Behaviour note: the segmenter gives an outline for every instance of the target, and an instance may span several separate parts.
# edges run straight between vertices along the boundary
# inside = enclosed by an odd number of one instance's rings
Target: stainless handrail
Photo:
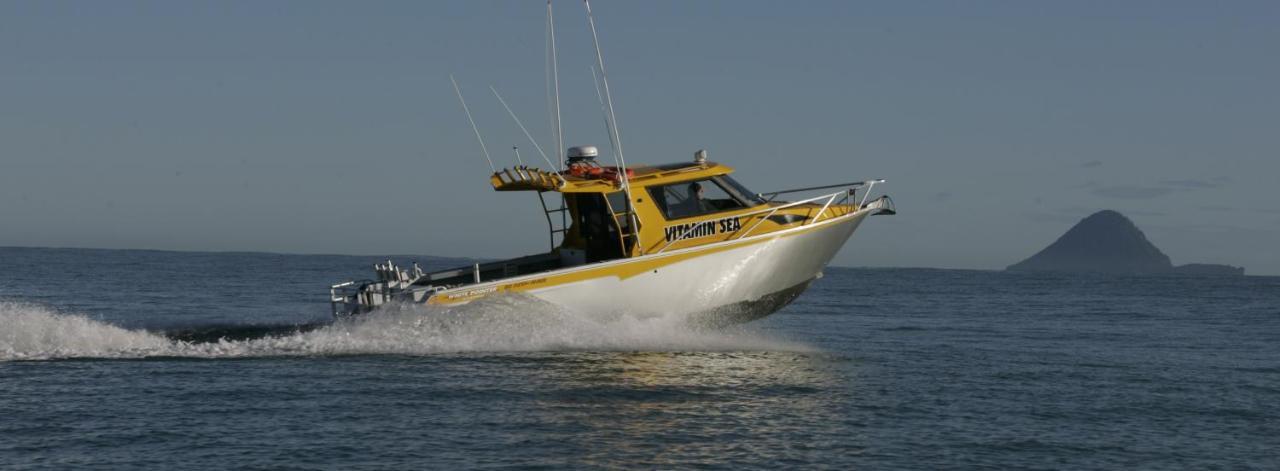
[[[817,220],[826,210],[838,195],[842,194],[846,194],[848,190],[843,191],[786,204],[781,206],[773,207],[769,213],[763,217],[757,219],[756,222],[745,231],[733,237],[728,238],[727,240],[733,240],[745,238],[749,234],[764,221],[775,214],[778,210],[812,202],[825,198],[827,199],[819,213],[812,219],[807,220],[801,225],[807,225]],[[752,215],[752,213],[747,213],[746,216]]]
[[[777,195],[809,191],[842,187],[844,188],[855,189],[874,183],[883,183],[883,179],[874,180],[854,182],[803,188],[785,190],[770,192],[758,193],[757,196],[771,202]]]
[[[813,202],[826,198],[826,203],[820,211],[819,214],[827,209],[837,196],[843,194],[847,194],[847,190],[843,191],[799,201],[739,214],[732,216],[740,218],[752,216],[763,213],[768,213],[767,215],[759,219],[744,232],[740,229],[734,232],[742,232],[742,233],[734,237],[731,237],[725,240],[733,240],[743,238],[762,222],[779,210]],[[686,235],[696,228],[696,226],[691,226],[672,240],[668,240],[661,248],[653,253],[661,253],[673,243],[684,239]],[[812,222],[812,220],[804,222],[806,224]]]
[[[784,194],[841,187],[843,191],[811,198],[774,207],[762,209],[736,215],[735,217],[747,217],[766,212],[770,213],[756,220],[749,228],[736,230],[735,235],[725,240],[734,240],[744,238],[748,235],[765,220],[775,214],[778,210],[809,203],[826,198],[824,205],[814,217],[805,221],[802,225],[812,224],[823,217],[838,195],[844,194],[846,202],[851,196],[856,197],[856,190],[866,187],[862,200],[855,207],[859,209],[865,206],[866,200],[875,184],[884,183],[885,179],[874,179],[864,181],[777,191],[756,194],[768,203],[776,196]],[[654,253],[661,253],[672,244],[683,239],[689,233],[697,227],[692,226],[682,232],[674,240],[669,240]],[[770,195],[766,200],[765,195]]]

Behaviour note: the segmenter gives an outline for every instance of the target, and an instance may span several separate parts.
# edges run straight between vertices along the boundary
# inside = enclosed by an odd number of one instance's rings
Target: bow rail
[[[748,217],[753,217],[759,214],[766,214],[756,219],[754,223],[739,229],[725,241],[743,239],[751,234],[763,221],[767,220],[780,210],[807,204],[815,204],[819,201],[824,201],[820,210],[811,218],[805,220],[801,225],[813,224],[827,215],[833,204],[840,206],[846,205],[850,199],[854,198],[858,189],[867,188],[861,199],[853,211],[866,207],[871,188],[877,183],[884,183],[885,179],[878,179],[864,181],[778,191],[758,194],[757,196],[770,203],[777,195],[841,187],[846,189],[837,192],[739,214],[734,216],[739,218]],[[661,253],[668,248],[675,242],[682,240],[697,227],[695,226],[685,230],[676,237],[663,244],[655,253]],[[876,205],[881,210],[892,214],[892,202]],[[843,194],[843,198],[837,201]]]

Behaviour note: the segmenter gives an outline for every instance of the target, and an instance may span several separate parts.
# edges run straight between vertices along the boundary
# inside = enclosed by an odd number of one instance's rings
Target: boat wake
[[[464,352],[612,351],[808,351],[810,347],[772,338],[744,326],[717,329],[693,328],[684,318],[639,318],[622,314],[603,317],[574,313],[523,295],[497,297],[454,307],[415,305],[391,305],[354,319],[325,324],[262,326],[209,326],[165,332],[126,329],[80,315],[64,313],[39,305],[0,301],[0,361],[84,358],[145,358],[166,357],[219,358],[385,354],[423,355]]]

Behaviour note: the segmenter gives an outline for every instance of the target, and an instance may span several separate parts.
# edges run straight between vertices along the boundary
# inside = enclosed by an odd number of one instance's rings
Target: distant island
[[[1070,229],[1054,243],[1027,259],[1007,267],[1007,271],[1026,272],[1081,272],[1127,274],[1182,274],[1239,276],[1244,274],[1244,268],[1217,264],[1191,264],[1174,266],[1169,257],[1148,241],[1143,232],[1128,218],[1114,210],[1103,210],[1086,217]]]

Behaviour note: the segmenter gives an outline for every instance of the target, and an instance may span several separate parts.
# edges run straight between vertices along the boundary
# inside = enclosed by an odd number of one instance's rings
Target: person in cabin
[[[702,214],[709,212],[713,209],[710,203],[704,199],[704,190],[700,182],[693,182],[688,187],[688,196],[682,205],[680,212],[682,216],[692,216]]]

